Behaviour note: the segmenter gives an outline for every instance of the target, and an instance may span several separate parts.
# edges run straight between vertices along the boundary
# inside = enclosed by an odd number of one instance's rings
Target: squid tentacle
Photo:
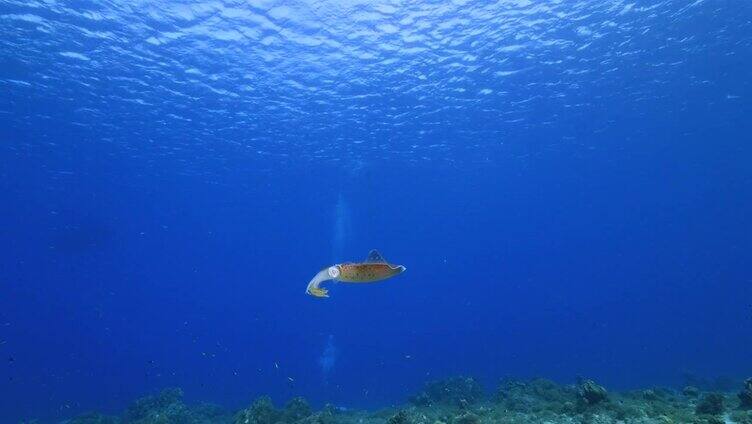
[[[340,273],[337,265],[325,268],[315,275],[309,283],[306,289],[306,293],[316,297],[329,297],[328,290],[321,287],[320,286],[323,282],[334,279],[338,277]]]

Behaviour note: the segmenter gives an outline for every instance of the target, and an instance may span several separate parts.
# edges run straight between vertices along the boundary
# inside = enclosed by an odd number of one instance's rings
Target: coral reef
[[[527,382],[509,380],[502,382],[497,392],[497,403],[506,410],[520,412],[542,412],[547,411],[551,413],[560,414],[574,411],[577,400],[577,391],[572,387],[563,387],[545,379],[537,379]]]
[[[387,424],[410,424],[410,420],[409,416],[404,410],[401,410],[387,419]]]
[[[608,397],[607,391],[601,386],[590,380],[584,380],[579,384],[578,393],[579,399],[587,405],[594,405],[606,401]]]
[[[718,415],[723,413],[724,409],[724,395],[717,393],[709,393],[704,396],[697,405],[695,410],[698,415]]]
[[[231,418],[218,406],[205,403],[190,407],[183,403],[183,392],[179,389],[166,389],[159,393],[138,399],[127,408],[121,417],[108,416],[93,412],[80,415],[63,423],[67,424],[210,424],[230,424]]]
[[[693,386],[704,392],[727,392],[735,390],[740,385],[740,381],[734,378],[727,376],[718,376],[711,379],[700,377],[690,372],[685,372],[683,376],[684,378],[685,386]]]
[[[740,424],[752,424],[752,412],[748,411],[733,411],[730,415],[730,419],[733,423]]]
[[[119,424],[120,422],[119,418],[104,415],[94,412],[90,412],[80,415],[73,419],[68,421],[67,424]]]
[[[475,379],[468,377],[454,377],[446,379],[433,381],[427,383],[423,391],[417,395],[410,398],[410,401],[417,406],[444,405],[454,405],[464,407],[478,402],[484,398],[484,391],[481,385]]]
[[[282,421],[286,423],[293,423],[305,419],[312,415],[312,409],[306,400],[301,397],[295,397],[288,401],[283,411],[282,417]]]
[[[744,389],[738,393],[738,397],[740,402],[740,408],[747,410],[752,409],[752,378],[748,378],[744,383]]]
[[[251,406],[238,412],[235,416],[233,423],[236,424],[335,424],[335,415],[339,415],[334,407],[330,405],[326,405],[321,411],[314,412],[308,403],[304,398],[298,397],[293,398],[288,401],[283,409],[279,410],[275,408],[270,397],[266,396],[262,396],[254,401]]]
[[[182,402],[183,392],[178,388],[164,389],[161,393],[144,397],[137,400],[127,408],[122,418],[124,424],[144,422],[151,417],[156,417],[160,415],[172,414],[185,408]]]
[[[235,424],[276,424],[281,415],[280,411],[276,410],[272,402],[271,398],[266,395],[255,400],[250,407],[239,412],[235,418]]]
[[[682,391],[683,394],[688,397],[692,397],[694,398],[699,396],[700,392],[698,388],[693,386],[685,386]]]
[[[479,416],[471,412],[466,412],[457,416],[452,420],[452,424],[480,424],[481,420]]]
[[[562,385],[546,379],[535,379],[526,381],[506,380],[499,385],[495,396],[485,398],[480,384],[472,378],[458,377],[428,383],[420,393],[410,398],[408,404],[374,411],[352,410],[327,405],[315,411],[304,398],[296,397],[288,400],[283,408],[276,408],[271,398],[265,396],[257,399],[248,407],[233,414],[226,413],[219,407],[207,404],[189,406],[184,403],[180,389],[170,389],[138,400],[128,407],[120,418],[91,413],[67,420],[64,424],[334,424],[521,424],[526,423],[573,424],[752,424],[752,411],[749,407],[749,397],[752,393],[752,379],[748,379],[740,392],[706,391],[694,386],[688,386],[681,390],[657,388],[629,391],[608,391],[593,380],[583,379],[572,385]]]

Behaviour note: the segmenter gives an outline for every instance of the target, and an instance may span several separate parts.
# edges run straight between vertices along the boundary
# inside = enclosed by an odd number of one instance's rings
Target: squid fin
[[[386,261],[376,249],[374,249],[370,251],[365,263],[387,263]]]

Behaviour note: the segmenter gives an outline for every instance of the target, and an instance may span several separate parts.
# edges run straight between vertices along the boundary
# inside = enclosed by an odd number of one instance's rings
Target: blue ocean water
[[[187,397],[240,409],[261,393],[281,401],[298,394],[318,404],[373,408],[402,402],[430,379],[472,374],[490,388],[502,377],[544,377],[568,383],[583,375],[615,388],[680,385],[685,374],[741,379],[752,374],[752,83],[752,4],[743,0],[565,1],[231,0],[129,1],[0,0],[0,421],[55,420],[94,410],[117,413],[138,396],[168,387],[182,387]],[[373,285],[331,284],[328,300],[305,295],[305,285],[318,270],[337,262],[362,261],[372,248],[408,270],[398,277]]]

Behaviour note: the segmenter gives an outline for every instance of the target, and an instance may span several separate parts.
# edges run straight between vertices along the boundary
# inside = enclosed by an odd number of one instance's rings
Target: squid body
[[[404,266],[391,264],[385,261],[378,251],[372,250],[365,262],[357,263],[348,263],[338,264],[325,268],[315,275],[306,288],[306,293],[315,297],[328,297],[328,290],[322,287],[321,284],[326,281],[331,280],[347,283],[369,283],[387,279],[400,274],[406,270]]]

